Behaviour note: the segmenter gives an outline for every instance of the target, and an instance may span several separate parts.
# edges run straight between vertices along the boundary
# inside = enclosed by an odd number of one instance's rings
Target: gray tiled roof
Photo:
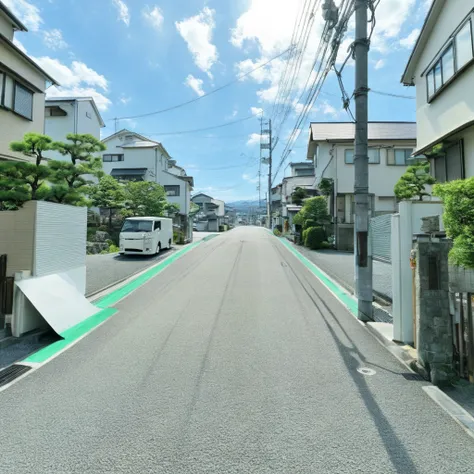
[[[369,122],[368,127],[368,132],[369,140],[391,140],[416,139],[416,122]],[[328,122],[320,123],[316,122],[312,122],[310,126],[310,140],[315,141],[354,140],[355,136],[355,124],[350,122],[336,122],[332,123]]]

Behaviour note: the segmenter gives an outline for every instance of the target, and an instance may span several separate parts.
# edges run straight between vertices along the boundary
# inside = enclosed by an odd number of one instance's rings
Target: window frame
[[[13,93],[12,112],[19,116],[20,116],[30,121],[33,121],[34,103],[34,93],[32,90],[25,86],[21,83],[15,80],[13,80]],[[16,109],[17,87],[24,90],[25,91],[30,94],[31,94],[31,116],[29,116],[25,115],[17,110]]]
[[[408,161],[412,160],[411,157],[413,153],[414,148],[393,148],[393,163],[389,163],[389,157],[387,154],[387,166],[409,166],[412,164]],[[403,164],[397,164],[396,159],[396,152],[398,151],[404,151],[405,153],[405,163]]]
[[[181,193],[181,186],[179,185],[164,185],[164,187],[165,193],[167,197],[180,197]],[[175,194],[167,194],[169,193],[167,192],[172,190],[168,188],[173,188]],[[177,194],[176,192],[177,190]]]
[[[472,9],[450,36],[446,42],[426,69],[421,75],[425,77],[427,104],[430,103],[463,72],[472,65],[474,64],[474,9]],[[456,39],[458,35],[468,23],[470,27],[471,45],[471,58],[463,65],[459,67],[457,61],[457,44]],[[450,78],[444,79],[443,58],[451,47],[452,49],[454,72]],[[440,67],[441,77],[441,85],[436,85],[436,76],[435,71],[438,66]],[[430,95],[430,84],[429,86],[430,77],[433,77],[433,93]]]
[[[124,154],[119,154],[113,153],[115,154],[106,154],[102,155],[102,162],[110,163],[123,162],[124,160]],[[113,160],[113,157],[115,156],[119,157],[119,159],[117,160]],[[110,157],[112,158],[109,160],[104,158],[109,157]],[[120,159],[121,156],[122,159]]]
[[[344,163],[348,165],[354,165],[355,155],[355,149],[353,148],[346,148],[344,151]],[[368,164],[371,165],[377,165],[381,163],[381,157],[380,148],[378,147],[368,147],[368,151],[371,150],[375,150],[377,153],[377,161],[373,162],[370,161],[370,157],[368,155]],[[352,152],[352,160],[351,162],[347,161],[347,157],[348,153],[346,152]]]

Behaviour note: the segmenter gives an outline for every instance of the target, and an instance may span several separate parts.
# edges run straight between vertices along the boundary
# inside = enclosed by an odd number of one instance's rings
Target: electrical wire
[[[287,53],[292,50],[292,46],[291,46],[285,50],[267,61],[259,65],[250,71],[246,73],[237,75],[235,79],[206,93],[201,96],[195,98],[173,106],[167,108],[152,112],[131,116],[127,116],[107,119],[107,121],[122,120],[130,120],[134,119],[147,117],[163,113],[180,108],[187,105],[191,104],[211,95],[228,87],[240,81],[244,78],[250,75],[256,71],[264,67],[273,61],[281,57]]]

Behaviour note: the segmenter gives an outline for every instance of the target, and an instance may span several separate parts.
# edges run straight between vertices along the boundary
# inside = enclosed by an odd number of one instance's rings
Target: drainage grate
[[[29,366],[15,364],[0,371],[0,387],[1,387],[11,382],[18,377],[25,373],[32,368]]]
[[[413,373],[403,373],[401,374],[406,380],[415,381],[423,381],[424,379],[420,375]]]

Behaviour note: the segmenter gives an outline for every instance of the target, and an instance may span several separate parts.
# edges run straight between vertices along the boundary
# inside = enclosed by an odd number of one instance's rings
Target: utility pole
[[[266,129],[263,128],[263,120],[262,118],[261,134],[261,138],[260,151],[269,149],[269,154],[268,158],[261,158],[261,162],[268,164],[269,168],[268,173],[268,187],[266,203],[266,214],[267,226],[270,230],[272,228],[271,219],[271,195],[272,173],[272,129],[271,118],[268,122],[268,128]],[[268,142],[263,142],[263,136],[268,136]]]
[[[355,133],[355,149],[354,160],[355,178],[354,183],[355,205],[355,278],[356,295],[358,300],[358,319],[365,321],[372,320],[372,303],[373,299],[372,280],[372,258],[369,249],[369,181],[368,150],[368,59],[369,43],[367,35],[368,15],[368,0],[356,0],[355,6],[356,24],[355,51],[355,112],[356,116]]]

